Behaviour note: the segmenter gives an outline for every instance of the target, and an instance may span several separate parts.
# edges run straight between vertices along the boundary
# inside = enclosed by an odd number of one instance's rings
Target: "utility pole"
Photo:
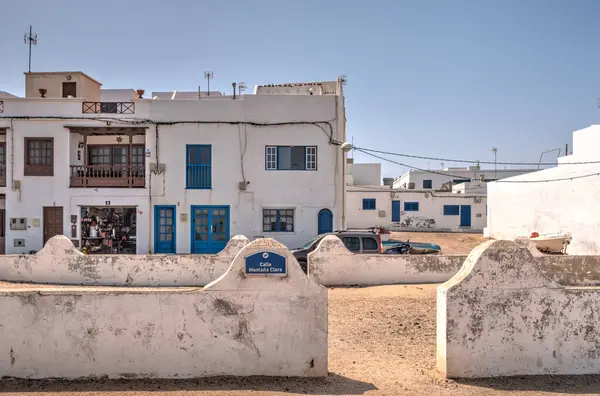
[[[25,44],[29,44],[29,73],[31,73],[31,69],[32,49],[32,45],[37,45],[38,40],[37,35],[37,34],[34,35],[32,31],[32,27],[30,24],[29,34],[25,33],[24,40]]]
[[[492,151],[494,154],[494,179],[498,180],[497,179],[497,154],[498,148],[496,147],[492,147]]]
[[[214,78],[214,73],[211,71],[205,71],[204,74],[204,78],[207,80],[208,84],[208,89],[207,96],[210,96],[210,80]]]

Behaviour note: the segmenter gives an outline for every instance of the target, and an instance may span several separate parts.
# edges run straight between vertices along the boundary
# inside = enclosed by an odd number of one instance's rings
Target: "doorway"
[[[192,230],[191,235],[192,239],[191,244],[191,253],[196,254],[215,254],[223,250],[229,239],[229,206],[192,206],[191,209],[192,216],[191,223]]]
[[[63,207],[52,206],[54,207],[43,207],[43,234],[44,232],[43,240],[44,246],[48,240],[54,236],[59,235],[63,235]]]
[[[470,228],[471,226],[471,206],[469,205],[461,205],[460,210],[460,227],[465,228]]]
[[[332,212],[328,209],[320,209],[318,216],[318,235],[329,233],[333,231],[333,217]]]
[[[392,222],[400,222],[401,215],[400,204],[400,200],[393,200],[392,203]]]
[[[157,253],[167,254],[172,253],[173,255],[176,251],[175,246],[176,236],[175,213],[175,205],[162,205],[154,207],[154,252]]]

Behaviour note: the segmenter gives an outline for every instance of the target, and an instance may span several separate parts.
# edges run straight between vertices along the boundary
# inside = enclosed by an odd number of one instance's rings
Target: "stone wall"
[[[321,284],[327,286],[360,285],[378,285],[410,283],[435,283],[444,282],[451,278],[460,268],[466,256],[438,255],[394,255],[372,254],[355,254],[346,249],[341,240],[334,236],[326,236],[314,251],[308,254],[308,274]]]
[[[184,378],[226,375],[237,376],[257,375],[322,377],[327,375],[327,339],[328,333],[327,290],[305,275],[287,248],[272,239],[258,239],[243,248],[223,275],[203,289],[190,287],[149,288],[129,287],[26,285],[0,281],[0,377],[39,378],[84,378],[106,376],[110,378]],[[275,252],[287,258],[287,275],[245,275],[245,257],[258,252]]]
[[[542,256],[531,252],[531,247],[511,241],[489,241],[475,248],[470,254],[459,272],[449,281],[438,287],[437,306],[437,363],[439,371],[447,377],[458,378],[551,374],[588,374],[600,372],[600,288],[590,287],[564,287],[543,273],[553,273],[557,279],[567,279],[561,271],[553,271],[548,262],[556,259],[557,263],[566,259],[553,256]]]
[[[55,236],[48,241],[42,250],[34,255],[0,255],[0,280],[23,282],[81,285],[148,286],[203,286],[220,277],[229,267],[234,257],[250,241],[244,236],[234,236],[228,243],[224,250],[215,255],[85,255],[75,249],[70,240],[64,236]]]

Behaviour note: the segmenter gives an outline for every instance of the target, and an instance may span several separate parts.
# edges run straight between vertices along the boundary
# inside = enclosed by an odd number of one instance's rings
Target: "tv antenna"
[[[32,49],[32,45],[37,45],[38,41],[38,39],[37,34],[33,34],[32,30],[32,26],[30,24],[29,34],[25,33],[24,38],[24,42],[29,45],[29,73],[31,73],[31,67]]]
[[[238,95],[242,96],[241,95],[241,93],[245,91],[247,88],[245,82],[240,82],[238,85]]]
[[[207,96],[210,96],[210,80],[214,78],[214,73],[211,71],[205,71],[204,74],[204,78],[207,80],[208,84],[208,89]]]

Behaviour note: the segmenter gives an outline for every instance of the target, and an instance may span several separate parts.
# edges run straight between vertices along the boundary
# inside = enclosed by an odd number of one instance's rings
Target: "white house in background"
[[[319,233],[341,227],[341,213],[343,156],[338,142],[345,140],[345,116],[342,81],[258,86],[253,95],[232,96],[220,95],[165,95],[157,93],[157,100],[143,98],[133,90],[102,90],[101,83],[81,72],[25,73],[26,94],[24,98],[6,97],[0,100],[0,205],[2,247],[9,253],[26,253],[39,250],[50,237],[62,233],[90,253],[216,253],[224,247],[231,235],[242,234],[249,238],[272,237],[291,247],[296,247]]]
[[[463,231],[482,232],[486,224],[486,193],[475,193],[468,191],[461,193],[426,190],[408,190],[393,187],[393,178],[384,178],[381,186],[381,169],[380,164],[366,164],[354,163],[348,158],[347,173],[346,215],[348,228],[366,228],[378,226],[382,226],[394,231]]]
[[[393,189],[439,190],[451,190],[452,184],[458,184],[466,182],[489,182],[536,171],[538,169],[514,169],[482,170],[479,165],[459,168],[445,168],[431,172],[430,171],[412,170],[393,180]]]
[[[599,255],[600,249],[600,125],[595,125],[573,132],[573,154],[559,158],[557,167],[506,179],[501,182],[488,183],[488,222],[485,235],[498,239],[511,239],[521,236],[529,236],[533,231],[540,234],[561,233],[571,233],[573,239],[568,249],[568,254]],[[585,164],[576,164],[582,162],[597,162]],[[562,181],[551,181],[558,179]]]

